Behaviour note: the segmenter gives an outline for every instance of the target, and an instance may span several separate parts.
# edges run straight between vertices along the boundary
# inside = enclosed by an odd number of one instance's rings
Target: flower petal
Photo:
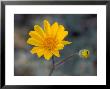
[[[33,38],[29,38],[27,41],[28,44],[37,46],[41,45],[41,42]]]
[[[71,44],[73,42],[65,41],[60,42],[65,45]]]
[[[59,39],[59,40],[63,40],[68,34],[68,31],[65,31],[61,33]],[[62,34],[62,35],[61,36],[61,34]]]
[[[43,38],[35,31],[30,31],[29,34],[31,37],[37,40],[42,40]]]
[[[44,49],[39,47],[33,47],[33,49],[31,51],[32,54],[37,53],[38,57],[41,57],[44,53]]]
[[[44,56],[46,60],[50,60],[51,56],[52,58],[52,53],[50,51],[46,50],[44,52]]]
[[[34,28],[34,29],[40,36],[44,37],[45,35],[44,31],[43,30],[39,25],[35,25]]]
[[[57,40],[58,38],[60,42],[62,40],[68,35],[68,31],[63,31],[66,29],[62,26],[64,25],[60,25],[57,32]]]
[[[44,20],[44,30],[46,34],[50,34],[50,29],[51,31],[50,26],[50,22],[49,24],[48,20]]]
[[[64,48],[64,44],[61,44],[61,43],[57,45],[57,49],[55,50],[62,50]]]
[[[31,51],[32,54],[36,53],[37,47],[33,47]]]
[[[60,57],[59,51],[57,50],[55,50],[51,52],[55,55],[55,56]]]
[[[55,36],[57,32],[58,28],[58,23],[56,21],[53,25],[52,23],[51,30],[52,36]]]

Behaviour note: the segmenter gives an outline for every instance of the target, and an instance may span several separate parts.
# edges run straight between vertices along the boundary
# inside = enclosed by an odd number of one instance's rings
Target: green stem
[[[54,59],[54,57],[52,57],[52,67],[50,71],[49,76],[51,76],[54,70],[55,69],[60,65],[64,63],[76,54],[75,52],[74,54],[73,54],[62,60],[55,64]]]
[[[71,57],[75,55],[76,54],[73,54],[64,59],[55,64],[55,68],[64,63],[71,58]]]
[[[50,71],[49,76],[51,76],[55,68],[54,56],[53,58],[52,56],[52,69]]]

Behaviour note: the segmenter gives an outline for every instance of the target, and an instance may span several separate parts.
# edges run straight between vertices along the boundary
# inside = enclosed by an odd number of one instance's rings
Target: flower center
[[[50,50],[54,50],[56,47],[58,43],[58,41],[54,38],[50,37],[46,37],[48,38],[45,38],[43,44],[46,49]]]

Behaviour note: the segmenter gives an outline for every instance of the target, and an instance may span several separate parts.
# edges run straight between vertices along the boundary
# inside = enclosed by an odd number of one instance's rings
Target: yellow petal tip
[[[47,19],[46,20],[45,18],[44,23],[49,23]]]
[[[71,42],[67,43],[69,44],[73,43]]]
[[[34,54],[31,49],[30,53],[33,54]]]
[[[27,41],[28,45],[30,42],[30,37]]]

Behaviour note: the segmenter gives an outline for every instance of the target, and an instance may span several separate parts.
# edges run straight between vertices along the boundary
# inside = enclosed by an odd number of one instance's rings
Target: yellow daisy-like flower
[[[37,54],[39,58],[40,57],[44,55],[44,58],[47,60],[51,60],[49,59],[53,56],[52,55],[58,56],[56,57],[60,57],[59,50],[62,50],[63,49],[65,45],[72,43],[73,42],[65,41],[64,38],[68,35],[68,31],[65,31],[65,29],[63,25],[60,25],[56,22],[54,22],[51,26],[50,23],[46,20],[44,20],[44,31],[39,25],[35,25],[34,27],[34,31],[30,31],[29,34],[29,35],[32,37],[28,39],[27,42],[28,44],[33,45],[34,45],[34,46],[31,51],[32,54]]]

